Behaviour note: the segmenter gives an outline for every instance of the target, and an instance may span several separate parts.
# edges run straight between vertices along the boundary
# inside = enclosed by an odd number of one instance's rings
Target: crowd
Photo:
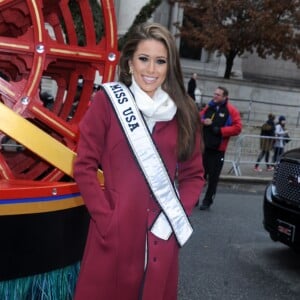
[[[288,131],[285,126],[286,124],[286,120],[285,116],[279,116],[277,124],[274,119],[276,118],[274,114],[270,113],[265,123],[261,126],[260,139],[260,149],[261,151],[257,159],[256,163],[254,167],[254,171],[258,172],[262,172],[262,168],[259,166],[262,159],[265,158],[265,165],[267,171],[274,171],[274,165],[279,161],[280,157],[284,151],[284,147],[290,140]],[[270,155],[273,151],[272,159],[270,159]]]

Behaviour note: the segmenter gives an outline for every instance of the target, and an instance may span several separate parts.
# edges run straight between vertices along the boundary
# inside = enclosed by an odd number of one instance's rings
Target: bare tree
[[[181,36],[195,46],[196,45],[210,51],[217,51],[226,57],[226,66],[224,78],[230,78],[232,68],[236,56],[240,56],[247,51],[251,53],[255,50],[259,56],[263,58],[270,56],[287,60],[292,60],[299,65],[299,55],[300,39],[299,30],[300,17],[299,13],[300,9],[300,0],[190,0],[182,0],[178,1],[184,9],[185,16],[183,26],[179,27]]]

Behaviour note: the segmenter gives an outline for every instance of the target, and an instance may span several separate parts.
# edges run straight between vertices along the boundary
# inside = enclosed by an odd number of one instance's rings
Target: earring
[[[129,68],[129,74],[133,75],[131,74],[133,74],[133,70],[131,66]]]

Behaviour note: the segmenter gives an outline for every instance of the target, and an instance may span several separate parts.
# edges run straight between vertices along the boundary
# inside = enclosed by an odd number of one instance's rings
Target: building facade
[[[298,86],[300,82],[300,70],[292,61],[276,60],[270,57],[266,59],[261,59],[255,54],[246,54],[241,57],[236,57],[232,71],[232,77],[240,79],[255,80],[268,83],[277,83],[285,85]],[[190,73],[196,71],[200,71],[203,75],[223,77],[225,69],[225,57],[216,53],[210,53],[203,49],[192,48],[183,40],[176,36],[177,45],[181,57],[186,63],[186,72]],[[147,0],[114,0],[118,25],[118,35],[121,36],[125,34],[142,7],[149,2]],[[174,35],[178,32],[174,24],[182,24],[184,13],[177,3],[170,4],[168,0],[163,0],[161,4],[156,10],[151,19],[162,24],[168,28]]]

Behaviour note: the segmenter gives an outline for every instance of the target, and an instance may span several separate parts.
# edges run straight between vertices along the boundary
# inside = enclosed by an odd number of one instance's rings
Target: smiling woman
[[[204,183],[201,151],[200,122],[196,106],[192,99],[186,93],[174,38],[166,28],[157,23],[145,23],[136,27],[124,46],[120,57],[119,82],[109,82],[102,85],[102,90],[96,94],[88,111],[80,124],[80,136],[74,170],[75,178],[91,217],[87,242],[75,294],[75,300],[99,299],[130,300],[134,299],[153,300],[177,300],[178,266],[178,251],[190,237],[193,231],[188,217],[197,202]],[[101,189],[95,172],[100,164],[105,175],[105,190]],[[178,182],[178,192],[174,182]]]
[[[167,72],[167,50],[163,43],[159,41],[153,40],[147,40],[140,43],[137,48],[136,52],[133,57],[129,62],[130,73],[132,74],[135,81],[140,87],[144,91],[151,97],[153,96],[158,87],[162,85],[165,80]]]

